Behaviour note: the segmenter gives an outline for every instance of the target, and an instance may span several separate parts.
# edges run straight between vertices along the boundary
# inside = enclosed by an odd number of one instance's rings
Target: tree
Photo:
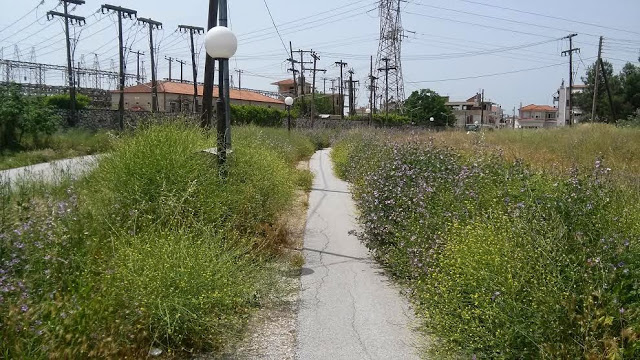
[[[433,125],[438,126],[453,126],[455,123],[455,119],[451,110],[451,109],[446,106],[446,99],[433,90],[427,89],[422,89],[418,91],[414,91],[404,103],[404,107],[412,121],[417,124],[431,124],[430,120],[431,116],[435,119]]]
[[[19,123],[20,116],[23,111],[24,105],[24,100],[21,91],[21,87],[16,84],[11,84],[9,85],[0,87],[0,129],[1,135],[0,144],[0,148],[10,148],[17,147],[19,144],[16,137],[16,133]]]
[[[617,119],[612,119],[610,104],[603,76],[599,75],[598,88],[598,96],[596,100],[596,108],[595,120],[613,122],[620,119],[625,119],[632,115],[636,110],[640,108],[640,67],[628,62],[619,74],[614,74],[614,69],[612,64],[607,61],[603,61],[605,73],[607,77],[610,92]],[[584,92],[574,96],[575,105],[582,109],[588,118],[592,118],[591,113],[593,101],[595,78],[595,70],[600,71],[600,75],[602,74],[599,64],[595,63],[588,67],[586,74],[582,79],[586,87]]]
[[[31,135],[37,144],[40,135],[51,135],[58,129],[60,122],[60,117],[55,113],[55,109],[47,105],[43,98],[33,97],[28,97],[23,94],[21,86],[17,84],[12,84],[4,86],[0,86],[0,130],[1,134],[0,143],[0,149],[19,147],[24,134]]]
[[[39,135],[45,135],[49,136],[55,133],[59,127],[62,119],[54,110],[51,106],[48,106],[43,98],[35,97],[27,99],[24,103],[24,107],[22,115],[20,117],[18,127],[20,131],[20,135],[19,140],[22,140],[22,135],[27,134],[32,136],[35,144],[39,145]]]

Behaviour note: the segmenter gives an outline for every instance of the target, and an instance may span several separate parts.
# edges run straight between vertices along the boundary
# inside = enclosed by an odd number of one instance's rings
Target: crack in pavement
[[[354,286],[351,286],[349,290],[349,294],[351,299],[352,311],[351,327],[357,338],[360,345],[369,359],[372,359],[371,355],[368,350],[355,324],[356,320],[356,315],[357,311],[355,298],[351,290]],[[352,285],[356,285],[356,280],[358,272],[354,271],[352,266],[350,266],[349,269],[354,275],[352,282]]]

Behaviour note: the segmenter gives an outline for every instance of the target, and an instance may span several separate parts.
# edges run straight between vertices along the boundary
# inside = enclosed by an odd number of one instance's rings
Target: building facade
[[[548,105],[539,105],[531,104],[524,107],[521,107],[519,111],[519,118],[516,122],[516,128],[546,128],[564,126],[564,122],[558,118],[558,109]],[[558,124],[562,122],[562,126]]]
[[[491,127],[495,128],[502,127],[505,125],[502,108],[497,104],[490,101],[481,102],[481,94],[479,94],[464,101],[450,101],[447,96],[445,105],[451,109],[456,119],[455,126],[458,127],[465,127],[466,125],[477,124],[481,124],[485,127]]]
[[[194,112],[193,105],[193,84],[176,82],[162,81],[158,81],[158,111],[171,113],[182,112]],[[150,82],[125,88],[124,93],[125,109],[131,111],[152,111],[152,95]],[[267,107],[271,107],[283,110],[286,108],[283,100],[270,97],[255,91],[247,90],[230,89],[231,104],[236,105],[251,105]],[[119,102],[120,91],[111,91],[112,103],[112,108],[117,110]],[[198,85],[198,99],[196,112],[201,112],[203,93],[204,89],[202,85]],[[214,102],[218,97],[218,88],[214,86]]]
[[[569,125],[570,118],[569,105],[569,88],[565,86],[564,81],[563,81],[554,98],[554,103],[558,103],[558,126]],[[583,93],[587,85],[574,85],[572,93],[573,93],[573,102],[572,107],[573,119],[574,123],[579,123],[582,119],[584,113],[582,109],[575,105],[575,98],[576,94]],[[562,125],[560,124],[562,121]]]

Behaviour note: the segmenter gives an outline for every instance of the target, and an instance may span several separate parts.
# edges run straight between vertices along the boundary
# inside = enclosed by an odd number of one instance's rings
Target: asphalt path
[[[304,254],[306,262],[302,272],[302,285],[300,309],[298,316],[298,332],[296,353],[297,359],[417,359],[417,338],[412,330],[415,321],[408,303],[370,257],[368,251],[351,231],[357,230],[354,204],[347,183],[338,179],[333,173],[329,150],[321,150],[312,157],[310,166],[315,176],[313,189],[310,195],[308,216],[304,242]]]
[[[37,181],[41,181],[49,183],[54,183],[66,177],[76,178],[93,169],[97,164],[100,155],[85,156],[39,164],[30,166],[0,171],[0,185],[8,184],[11,186],[16,186],[24,182]]]

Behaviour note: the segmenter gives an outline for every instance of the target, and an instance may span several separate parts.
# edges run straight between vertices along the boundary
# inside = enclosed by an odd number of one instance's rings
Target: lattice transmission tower
[[[385,96],[386,91],[387,81],[388,79],[389,108],[400,108],[405,98],[404,84],[401,60],[401,55],[402,41],[404,34],[401,18],[401,4],[405,0],[379,0],[380,27],[379,46],[376,60],[377,78],[377,88],[380,95]],[[387,102],[384,96],[382,102]],[[386,104],[382,104],[381,108],[384,108]]]

